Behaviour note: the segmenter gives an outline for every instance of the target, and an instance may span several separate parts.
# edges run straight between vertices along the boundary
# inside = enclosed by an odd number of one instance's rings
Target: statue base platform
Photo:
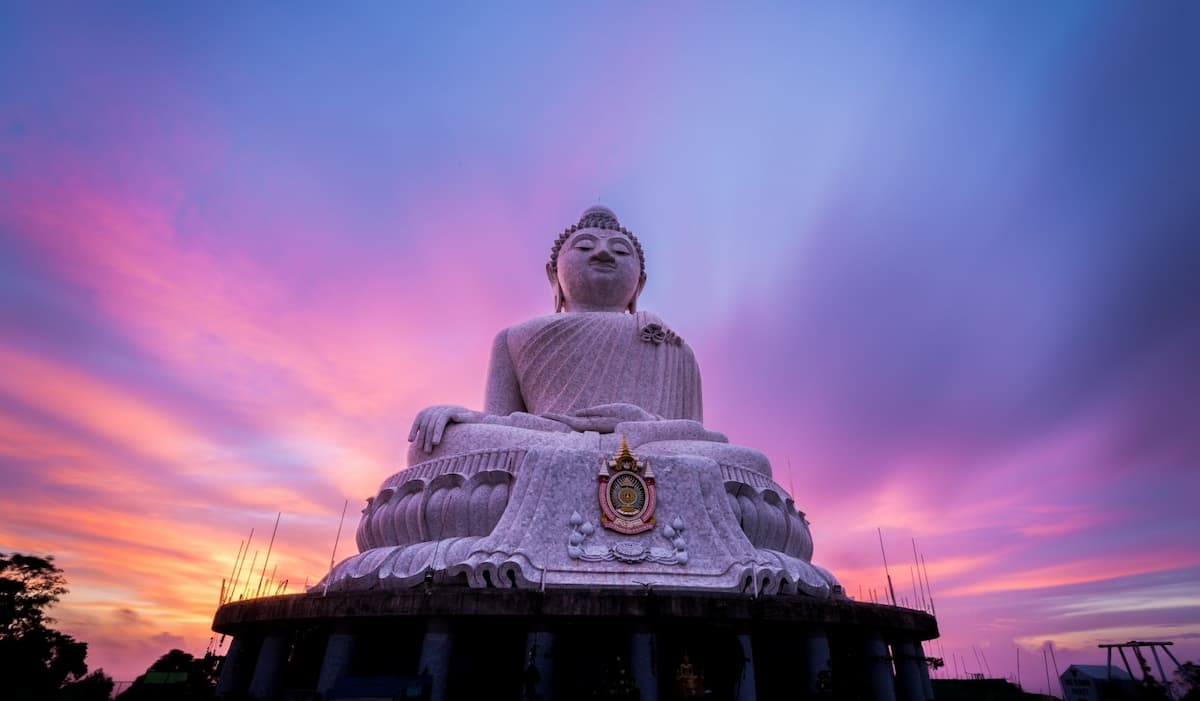
[[[927,699],[928,666],[920,642],[939,636],[934,617],[921,611],[800,595],[750,596],[738,593],[659,591],[652,588],[590,591],[577,589],[485,589],[431,584],[409,589],[297,594],[229,603],[217,610],[213,630],[235,638],[223,667],[218,692],[222,697],[255,699],[368,698],[347,690],[392,686],[419,690],[414,698],[579,699],[599,698],[674,699],[709,694],[710,698],[746,699],[807,698]]]
[[[636,489],[646,501],[644,529],[623,533],[606,528],[601,469],[610,454],[602,450],[537,446],[506,450],[480,450],[432,460],[404,469],[387,479],[365,509],[356,537],[359,553],[340,562],[312,591],[398,590],[418,586],[431,569],[440,583],[478,588],[620,588],[635,583],[661,589],[718,591],[751,594],[803,594],[822,599],[842,596],[835,576],[811,562],[813,547],[808,522],[782,487],[759,472],[701,456],[660,454],[648,447],[641,453],[649,470]],[[600,434],[575,434],[572,439],[600,441]]]

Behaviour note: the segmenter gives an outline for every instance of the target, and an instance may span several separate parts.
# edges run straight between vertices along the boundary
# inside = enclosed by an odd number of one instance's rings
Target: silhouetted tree
[[[52,559],[14,553],[8,556],[0,555],[0,636],[18,637],[41,628],[53,620],[45,616],[45,610],[58,601],[67,591],[63,572],[53,564]]]
[[[1138,647],[1134,647],[1133,652],[1141,670],[1142,677],[1141,682],[1141,689],[1139,698],[1148,701],[1170,701],[1170,697],[1166,686],[1168,679],[1158,680],[1154,676],[1149,663]]]
[[[1176,672],[1176,687],[1180,701],[1200,701],[1200,666],[1193,662],[1186,662],[1181,664]]]
[[[61,698],[77,701],[108,701],[111,697],[114,687],[114,681],[101,670],[97,670],[76,681],[66,683],[62,688]]]
[[[116,701],[170,701],[188,699],[207,699],[211,696],[216,683],[216,670],[218,658],[211,655],[198,658],[179,649],[172,649],[157,660],[123,692],[116,697]]]
[[[50,627],[53,621],[45,612],[67,592],[65,575],[49,558],[13,553],[9,555],[0,554],[0,677],[7,692],[15,699],[36,699],[51,698],[75,701],[107,701],[112,689],[112,681],[100,671],[87,675],[87,645]]]

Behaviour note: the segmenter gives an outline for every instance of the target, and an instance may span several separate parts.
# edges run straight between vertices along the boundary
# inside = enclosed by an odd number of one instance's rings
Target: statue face
[[[563,245],[557,257],[557,281],[562,290],[567,310],[584,311],[608,310],[622,311],[628,307],[641,290],[641,262],[631,241],[621,232],[603,229],[584,229],[572,235]]]

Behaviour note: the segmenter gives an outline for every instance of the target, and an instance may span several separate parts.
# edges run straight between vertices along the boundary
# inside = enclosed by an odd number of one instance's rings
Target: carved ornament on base
[[[571,533],[568,539],[568,555],[573,559],[589,562],[617,561],[628,564],[648,562],[667,565],[674,564],[685,565],[689,559],[683,534],[686,527],[681,517],[676,516],[670,525],[665,526],[662,531],[662,536],[671,543],[671,549],[648,547],[634,541],[624,541],[608,547],[597,545],[586,545],[585,541],[596,532],[594,525],[586,520],[577,512],[573,512],[570,519]]]
[[[657,499],[655,477],[648,461],[639,461],[630,450],[626,437],[622,436],[621,448],[612,459],[602,460],[598,480],[598,495],[601,512],[601,525],[610,530],[629,535],[641,533],[652,529],[655,525],[654,514]]]

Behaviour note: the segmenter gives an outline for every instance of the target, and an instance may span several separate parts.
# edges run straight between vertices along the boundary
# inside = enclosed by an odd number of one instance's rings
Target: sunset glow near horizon
[[[72,590],[52,612],[61,628],[89,644],[89,664],[127,681],[172,647],[203,653],[223,581],[251,528],[261,564],[277,512],[283,512],[265,578],[293,593],[325,574],[345,499],[351,504],[337,558],[351,554],[359,508],[403,462],[412,415],[431,403],[480,407],[491,337],[498,329],[553,308],[542,268],[555,235],[597,201],[611,207],[645,245],[649,281],[639,306],[659,313],[694,347],[705,377],[705,424],[763,452],[812,524],[816,557],[858,599],[886,589],[876,528],[882,529],[897,595],[914,603],[912,539],[925,557],[942,638],[927,649],[954,666],[1015,678],[1018,649],[1026,689],[1044,689],[1042,648],[1052,642],[1058,665],[1104,663],[1097,643],[1173,639],[1179,659],[1200,659],[1200,132],[1200,12],[1194,4],[1101,3],[727,8],[484,4],[438,10],[398,4],[5,4],[0,22],[0,551],[56,556]]]

